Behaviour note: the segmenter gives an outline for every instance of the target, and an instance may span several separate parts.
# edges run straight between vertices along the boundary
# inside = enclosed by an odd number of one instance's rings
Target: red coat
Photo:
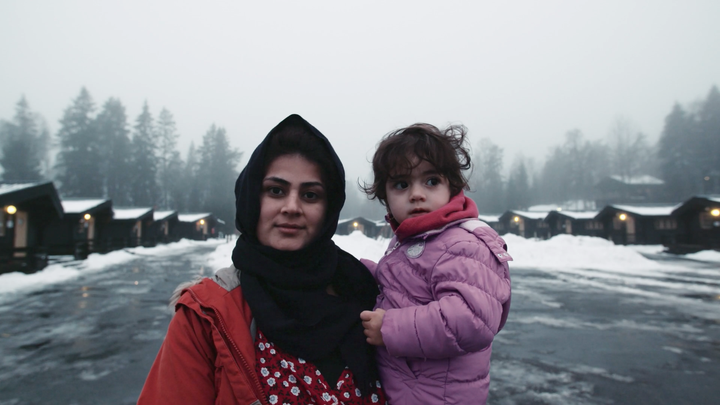
[[[168,332],[148,376],[138,401],[138,405],[155,404],[216,404],[269,405],[255,371],[255,351],[250,331],[251,313],[239,287],[228,291],[210,279],[204,279],[198,284],[184,290],[176,306],[176,312],[170,323]]]

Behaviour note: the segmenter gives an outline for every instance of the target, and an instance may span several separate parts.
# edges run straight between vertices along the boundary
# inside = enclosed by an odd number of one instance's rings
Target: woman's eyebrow
[[[278,183],[285,185],[289,185],[291,183],[290,182],[282,178],[278,177],[270,176],[272,177],[267,177],[263,179],[263,182],[270,181]]]
[[[316,182],[305,182],[300,185],[303,187],[320,187],[324,189],[325,188],[323,183],[322,182],[318,182],[314,181]]]

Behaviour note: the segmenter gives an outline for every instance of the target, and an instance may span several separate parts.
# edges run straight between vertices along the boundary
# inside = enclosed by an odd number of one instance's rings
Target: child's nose
[[[426,200],[425,199],[424,191],[422,187],[418,185],[412,185],[411,188],[410,198],[411,202],[422,201]]]

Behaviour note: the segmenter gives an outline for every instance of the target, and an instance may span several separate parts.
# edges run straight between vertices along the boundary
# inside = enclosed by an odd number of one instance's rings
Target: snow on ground
[[[162,256],[175,254],[180,250],[201,244],[215,244],[224,243],[224,240],[213,239],[206,241],[193,241],[184,239],[180,241],[149,248],[143,247],[130,248],[102,254],[96,253],[90,254],[86,260],[54,264],[48,266],[42,270],[35,273],[28,274],[17,272],[0,274],[0,301],[6,293],[37,290],[47,285],[68,280],[92,271],[99,271],[107,267],[131,261],[144,256]]]
[[[503,236],[514,260],[510,264],[511,268],[530,268],[557,274],[565,274],[576,282],[595,286],[600,285],[620,291],[635,292],[634,287],[639,285],[655,288],[690,288],[700,294],[720,294],[718,283],[719,272],[713,269],[684,266],[681,261],[658,261],[649,259],[642,254],[662,254],[662,245],[622,246],[601,238],[565,235],[559,235],[547,240],[525,239],[510,233]],[[140,247],[121,250],[105,254],[91,254],[86,260],[52,265],[34,274],[12,273],[0,275],[0,300],[5,293],[21,290],[41,288],[45,285],[68,280],[89,271],[98,271],[109,266],[133,260],[143,256],[159,256],[175,254],[180,250],[199,244],[218,244],[216,250],[208,256],[208,265],[213,271],[232,264],[231,256],[235,243],[227,243],[223,240],[195,241],[183,240],[179,242],[148,248]],[[383,256],[389,241],[385,239],[373,239],[365,237],[359,230],[348,236],[336,235],[332,238],[338,246],[359,258],[365,258],[377,261]],[[704,251],[678,257],[706,263],[720,263],[720,252]]]

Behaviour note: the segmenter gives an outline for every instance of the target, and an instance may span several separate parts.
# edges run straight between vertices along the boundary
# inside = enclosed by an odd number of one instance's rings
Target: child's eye
[[[393,188],[395,189],[402,190],[407,188],[408,187],[408,183],[405,181],[398,181],[393,184]]]
[[[441,179],[437,177],[431,177],[426,181],[426,185],[433,186],[435,186],[441,183]]]

